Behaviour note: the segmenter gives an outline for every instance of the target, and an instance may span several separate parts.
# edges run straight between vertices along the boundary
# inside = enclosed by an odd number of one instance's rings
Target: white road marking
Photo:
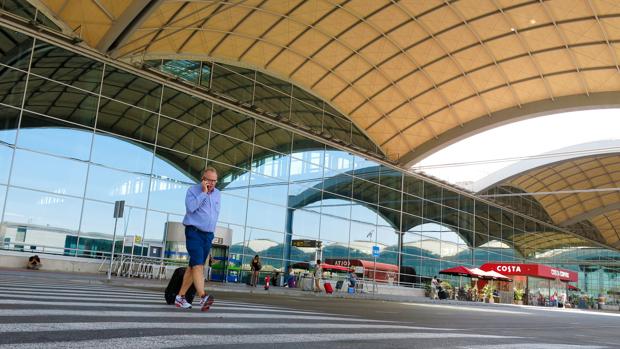
[[[0,318],[7,317],[46,316],[74,316],[97,317],[136,317],[143,318],[148,317],[181,318],[206,318],[255,319],[292,319],[315,320],[336,320],[360,322],[378,322],[388,323],[397,321],[391,321],[360,319],[340,316],[322,316],[318,315],[262,314],[227,313],[209,312],[202,312],[196,309],[190,310],[183,310],[164,312],[123,311],[96,310],[98,311],[78,310],[48,309],[3,309],[0,313]]]
[[[268,307],[256,307],[232,306],[227,304],[215,303],[212,309],[215,310],[222,310],[234,312],[271,312],[299,314],[330,315],[328,314],[319,312],[301,311],[290,310],[272,309]],[[127,309],[136,308],[159,309],[173,309],[174,306],[160,303],[159,305],[139,304],[119,304],[107,302],[83,302],[75,300],[71,302],[71,307],[118,307]],[[43,301],[6,299],[0,299],[0,304],[40,305],[59,306],[67,307],[68,303]]]
[[[359,329],[363,328],[372,329],[393,329],[412,330],[435,331],[459,331],[455,329],[437,328],[395,325],[375,324],[362,324],[356,323],[352,324],[316,323],[280,323],[276,324],[272,323],[253,322],[247,323],[185,323],[163,322],[86,322],[84,323],[20,323],[0,324],[0,333],[11,332],[74,331],[106,330],[129,329],[203,329],[207,330],[216,329],[251,329],[256,328],[267,329],[282,328],[291,329]]]
[[[81,341],[8,344],[0,345],[0,349],[41,349],[50,348],[81,349],[87,347],[100,347],[120,349],[129,348],[133,349],[142,348],[149,349],[188,346],[216,346],[240,344],[265,344],[315,342],[358,341],[382,341],[404,339],[429,339],[452,338],[489,339],[512,339],[521,337],[452,333],[389,333],[366,332],[362,333],[324,333],[302,334],[272,334],[232,335],[179,335],[105,339]]]
[[[541,343],[521,343],[519,344],[502,344],[484,345],[464,346],[458,348],[469,349],[509,349],[595,349],[608,348],[604,346],[593,346],[573,345],[563,344]]]
[[[438,309],[448,309],[462,311],[480,312],[491,313],[516,314],[514,315],[534,315],[531,313],[520,311],[514,311],[498,309],[494,309],[489,306],[482,306],[478,307],[472,306],[450,305],[436,304],[431,304],[409,303],[401,303],[401,304],[413,307],[430,307]]]

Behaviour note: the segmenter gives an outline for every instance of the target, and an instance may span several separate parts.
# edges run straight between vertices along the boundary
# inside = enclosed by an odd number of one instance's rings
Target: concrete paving
[[[185,311],[164,304],[162,291],[165,281],[116,278],[107,283],[104,276],[0,269],[0,348],[77,348],[94,347],[145,348],[222,346],[237,348],[411,348],[433,347],[450,348],[608,348],[620,348],[620,338],[615,331],[620,323],[620,314],[504,305],[474,306],[470,304],[390,301],[359,298],[342,298],[290,290],[257,290],[244,286],[224,286],[208,285],[217,302],[206,314],[196,309]]]

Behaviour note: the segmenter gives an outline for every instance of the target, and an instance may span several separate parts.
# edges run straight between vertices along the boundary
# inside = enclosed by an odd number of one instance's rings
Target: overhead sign
[[[292,240],[292,246],[296,247],[305,248],[314,248],[319,246],[319,245],[317,240],[303,239],[299,239],[295,240]]]
[[[376,245],[372,247],[372,253],[373,257],[379,257],[380,255],[380,250],[379,246]]]

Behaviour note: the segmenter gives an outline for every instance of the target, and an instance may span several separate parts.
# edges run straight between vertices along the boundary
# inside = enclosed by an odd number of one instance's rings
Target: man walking
[[[208,167],[203,174],[201,183],[192,186],[188,189],[185,202],[186,208],[186,214],[183,221],[185,227],[186,245],[189,256],[189,265],[184,274],[182,286],[175,300],[176,307],[187,309],[192,307],[190,303],[186,301],[185,294],[193,282],[200,299],[201,311],[208,311],[214,300],[213,296],[206,294],[204,283],[204,266],[206,259],[209,255],[220,209],[220,191],[214,187],[218,178],[217,170],[212,167]]]

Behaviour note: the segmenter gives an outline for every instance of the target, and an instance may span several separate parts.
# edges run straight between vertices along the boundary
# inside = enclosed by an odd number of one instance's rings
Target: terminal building
[[[6,0],[0,7],[0,254],[54,256],[74,260],[106,258],[112,249],[157,258],[182,255],[167,237],[167,228],[183,221],[185,190],[199,179],[206,165],[217,168],[222,199],[219,228],[230,236],[222,247],[243,279],[244,268],[255,254],[261,255],[265,268],[279,269],[315,258],[315,250],[292,246],[292,240],[320,240],[322,259],[370,261],[396,266],[395,272],[417,276],[397,279],[423,282],[444,269],[461,265],[475,268],[488,263],[543,264],[575,272],[579,276],[573,286],[591,295],[620,293],[620,192],[595,190],[620,186],[620,158],[617,152],[568,158],[527,168],[518,167],[485,180],[474,192],[410,171],[412,164],[435,151],[475,133],[516,120],[564,111],[618,106],[620,83],[617,53],[619,9],[598,1],[591,5],[527,2],[414,2],[352,1],[337,5],[320,1],[249,1],[245,2],[161,1],[28,1]],[[124,216],[116,223],[112,216],[116,200],[125,200]],[[551,192],[546,195],[501,196],[529,192]],[[372,247],[380,246],[380,255],[373,258]]]

